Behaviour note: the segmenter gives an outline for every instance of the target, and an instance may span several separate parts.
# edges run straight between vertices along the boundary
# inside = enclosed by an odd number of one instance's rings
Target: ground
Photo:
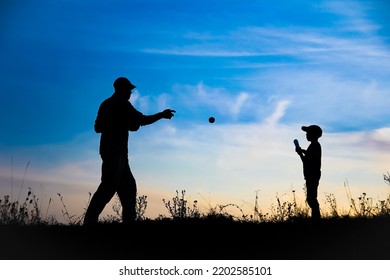
[[[97,226],[89,227],[66,225],[15,226],[7,225],[0,226],[0,238],[2,242],[0,253],[0,259],[16,260],[23,259],[46,260],[107,260],[136,259],[143,260],[168,259],[235,260],[259,259],[276,260],[367,260],[390,259],[390,218],[354,219],[336,219],[324,220],[319,223],[313,223],[307,219],[300,221],[277,223],[262,223],[236,222],[226,219],[210,219],[203,219],[165,220],[139,221],[132,225],[112,224],[101,224]]]

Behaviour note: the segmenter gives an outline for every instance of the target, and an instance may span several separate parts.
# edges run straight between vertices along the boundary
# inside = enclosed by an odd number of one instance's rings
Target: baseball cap
[[[137,87],[131,83],[127,78],[123,77],[119,77],[114,81],[113,86],[115,89],[116,90],[121,89],[125,89],[130,88],[130,90],[131,90]]]
[[[308,126],[302,126],[302,128],[301,129],[306,132],[311,133],[319,138],[322,136],[322,129],[317,125],[312,125]]]

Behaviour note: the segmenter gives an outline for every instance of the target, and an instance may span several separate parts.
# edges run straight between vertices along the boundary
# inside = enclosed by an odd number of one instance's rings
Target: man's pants
[[[130,169],[127,156],[109,155],[111,156],[102,156],[102,173],[101,182],[97,190],[94,194],[91,200],[85,215],[84,224],[94,224],[98,222],[99,216],[108,202],[109,202],[116,193],[118,194],[122,207],[122,217],[124,224],[135,220],[136,216],[136,209],[135,211],[137,189],[135,180]]]
[[[320,178],[308,178],[306,180],[307,198],[307,202],[312,211],[312,218],[315,219],[320,219],[320,211],[319,204],[317,199],[319,182]]]

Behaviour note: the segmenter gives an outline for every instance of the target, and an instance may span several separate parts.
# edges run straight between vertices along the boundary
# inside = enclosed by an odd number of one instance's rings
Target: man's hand
[[[161,112],[162,118],[169,119],[170,119],[175,115],[173,114],[177,111],[169,109],[165,109],[165,110]]]

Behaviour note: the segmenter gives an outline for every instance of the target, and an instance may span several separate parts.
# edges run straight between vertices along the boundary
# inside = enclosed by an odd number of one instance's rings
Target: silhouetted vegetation
[[[390,228],[390,196],[383,200],[375,200],[366,193],[353,198],[347,183],[345,186],[349,202],[349,209],[339,209],[334,194],[326,194],[322,209],[322,220],[316,223],[310,219],[309,209],[305,202],[299,202],[293,190],[291,196],[276,196],[276,200],[267,213],[258,206],[258,195],[256,191],[252,214],[247,214],[236,204],[216,205],[203,212],[199,209],[197,201],[189,202],[186,197],[186,190],[177,191],[173,197],[162,201],[169,214],[152,219],[145,217],[148,203],[145,195],[137,197],[137,219],[132,225],[121,224],[121,204],[117,196],[112,206],[114,214],[102,218],[99,224],[89,227],[82,227],[83,215],[73,215],[68,211],[65,200],[61,194],[57,194],[61,203],[64,222],[60,223],[55,217],[48,215],[51,199],[45,211],[41,211],[39,200],[30,189],[21,201],[11,201],[9,195],[0,200],[0,238],[4,242],[0,254],[0,259],[201,259],[378,259],[388,259]],[[385,184],[390,184],[388,172],[384,177]]]
[[[233,204],[210,206],[206,212],[202,212],[198,206],[198,201],[189,202],[186,197],[186,191],[182,190],[170,199],[163,199],[162,202],[168,212],[168,216],[160,214],[155,220],[171,219],[175,220],[180,219],[191,219],[195,218],[202,219],[213,218],[217,217],[232,220],[237,222],[266,223],[274,223],[299,221],[310,218],[310,213],[307,203],[298,203],[295,190],[293,189],[289,200],[283,199],[283,196],[276,195],[276,202],[271,205],[270,212],[267,212],[261,209],[258,204],[258,192],[255,193],[255,201],[253,206],[253,210],[250,214],[246,213],[240,206]],[[20,201],[19,200],[11,201],[10,196],[6,195],[0,201],[0,225],[37,225],[41,224],[48,225],[82,225],[84,215],[91,197],[91,193],[89,193],[89,198],[83,214],[79,215],[70,214],[68,210],[63,196],[59,193],[57,194],[62,208],[61,210],[64,222],[59,222],[57,218],[48,214],[52,199],[50,199],[44,216],[38,199],[31,189],[28,189],[25,199]],[[347,183],[344,184],[349,204],[349,209],[339,209],[335,194],[325,194],[325,201],[322,207],[322,214],[324,219],[361,218],[390,217],[390,195],[386,198],[382,200],[375,200],[365,192],[357,197],[353,197]],[[122,210],[119,199],[116,195],[112,206],[113,214],[103,217],[100,221],[105,224],[112,223],[120,223]],[[146,217],[146,212],[148,203],[146,195],[137,196],[136,203],[136,220],[140,221],[153,220]],[[390,185],[390,173],[384,174],[384,182]]]

